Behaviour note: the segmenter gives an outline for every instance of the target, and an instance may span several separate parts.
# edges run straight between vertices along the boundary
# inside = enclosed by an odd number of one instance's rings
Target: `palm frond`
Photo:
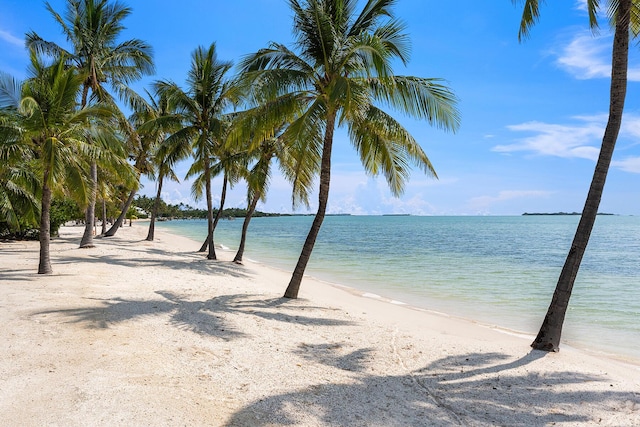
[[[20,103],[22,88],[22,83],[6,73],[0,71],[0,109],[17,109]]]
[[[395,76],[388,79],[369,79],[368,83],[375,99],[385,103],[401,112],[420,119],[425,119],[434,126],[447,130],[456,131],[460,124],[460,115],[457,109],[457,98],[449,88],[441,83],[442,79]]]
[[[382,173],[385,177],[392,193],[397,197],[403,193],[405,184],[409,177],[411,164],[417,166],[425,173],[437,177],[434,169],[426,154],[406,129],[390,116],[379,109],[372,106],[362,121],[352,122],[348,132],[353,143],[360,156],[363,166],[368,173],[375,176]]]

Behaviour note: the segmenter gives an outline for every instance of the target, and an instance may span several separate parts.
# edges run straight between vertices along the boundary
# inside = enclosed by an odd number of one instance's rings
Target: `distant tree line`
[[[207,219],[207,210],[195,208],[187,204],[182,203],[176,204],[167,204],[164,200],[160,199],[157,215],[158,218],[185,219],[191,218],[202,219]],[[148,213],[152,211],[155,199],[142,195],[133,200],[133,206],[137,207]],[[244,218],[247,214],[247,209],[239,208],[226,208],[222,210],[222,217]],[[283,216],[287,214],[271,213],[267,213],[259,211],[255,211],[252,216],[255,217],[262,217]],[[147,216],[138,214],[138,218],[143,218]],[[214,216],[218,210],[214,208]]]

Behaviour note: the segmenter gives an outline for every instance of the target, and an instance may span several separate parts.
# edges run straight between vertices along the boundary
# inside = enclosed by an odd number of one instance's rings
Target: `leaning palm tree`
[[[174,106],[165,98],[148,94],[150,100],[148,105],[135,112],[132,118],[133,123],[137,126],[141,139],[149,141],[148,145],[151,156],[147,175],[151,179],[157,180],[157,193],[151,211],[150,222],[146,241],[153,241],[155,233],[155,222],[160,205],[164,179],[180,182],[173,169],[174,165],[169,155],[175,150],[171,143],[166,137],[172,132],[181,128],[181,117],[174,112]]]
[[[66,68],[64,56],[48,67],[32,50],[31,61],[30,78],[20,86],[19,103],[14,106],[16,113],[14,128],[23,144],[28,146],[37,169],[41,176],[40,254],[38,274],[52,274],[49,249],[50,235],[50,210],[53,190],[64,181],[77,193],[82,192],[86,200],[86,187],[82,174],[87,160],[96,159],[100,154],[99,147],[88,146],[85,142],[90,129],[93,139],[102,140],[101,134],[95,131],[98,119],[113,116],[113,110],[96,106],[78,109],[76,99],[84,78],[73,68]]]
[[[221,138],[224,141],[221,146],[217,148],[215,158],[210,159],[210,175],[212,179],[222,174],[222,182],[219,205],[214,216],[213,223],[209,234],[200,248],[199,252],[204,252],[208,250],[208,259],[218,259],[215,250],[214,238],[215,230],[222,216],[226,200],[227,190],[235,185],[239,181],[241,177],[246,175],[247,164],[249,160],[248,152],[242,147],[236,147],[226,142],[227,132],[224,132]],[[197,201],[201,198],[206,184],[201,163],[194,163],[187,173],[186,178],[195,178],[192,188],[192,194]],[[228,128],[229,122],[224,126]]]
[[[208,48],[199,47],[192,53],[192,63],[188,74],[186,91],[182,89],[176,84],[169,81],[159,81],[155,83],[156,92],[174,105],[184,124],[181,129],[171,134],[166,140],[174,148],[167,161],[173,162],[191,155],[193,160],[190,175],[201,175],[200,183],[204,189],[207,207],[207,245],[209,249],[208,259],[216,259],[212,241],[214,220],[212,192],[211,190],[212,166],[224,142],[225,122],[230,108],[239,98],[240,86],[228,77],[233,63],[217,59],[216,46],[213,42]]]
[[[596,219],[608,171],[621,125],[627,86],[628,53],[630,36],[636,38],[640,32],[640,2],[636,0],[609,0],[607,12],[614,27],[609,115],[593,177],[579,223],[568,254],[560,274],[552,300],[538,334],[531,346],[535,349],[549,351],[558,351],[564,321],[574,283]],[[531,27],[539,18],[539,0],[525,0],[519,35],[520,39],[527,36]],[[598,27],[597,16],[600,3],[596,0],[587,1],[590,25],[594,30]]]
[[[247,170],[245,180],[247,184],[247,211],[242,227],[240,243],[233,262],[238,264],[242,264],[246,241],[248,227],[259,201],[265,201],[270,179],[272,172],[272,159],[277,158],[282,168],[290,166],[285,159],[287,156],[286,146],[276,137],[264,140],[257,144],[252,144],[251,152],[256,158],[251,168]]]
[[[301,162],[316,162],[319,172],[318,209],[284,297],[297,298],[302,278],[326,212],[330,187],[331,157],[335,128],[343,125],[347,127],[352,145],[358,152],[365,170],[371,175],[384,174],[393,195],[400,196],[413,164],[429,175],[436,176],[428,157],[417,142],[402,125],[379,107],[390,106],[412,117],[423,119],[443,129],[456,130],[460,123],[454,94],[438,79],[400,76],[393,74],[392,61],[399,60],[406,65],[409,58],[409,41],[403,24],[394,17],[392,7],[397,0],[368,0],[360,13],[356,13],[357,0],[289,0],[294,16],[294,31],[297,51],[276,43],[245,58],[241,70],[265,96],[281,99],[283,103],[302,111],[298,119],[291,123],[283,137],[298,142]]]
[[[274,127],[263,129],[263,126],[267,125],[269,112],[278,107],[266,102],[255,108],[242,112],[238,118],[231,133],[228,143],[237,145],[245,150],[250,159],[251,167],[245,171],[244,176],[247,186],[247,211],[242,227],[240,243],[233,262],[242,264],[249,224],[256,209],[258,202],[266,200],[274,162],[277,162],[283,176],[293,179],[298,178],[297,193],[292,196],[296,203],[301,202],[308,206],[308,197],[311,185],[309,180],[302,185],[303,174],[295,169],[301,165],[296,160],[292,151],[283,140],[282,136],[288,124],[294,119],[290,117],[280,125]],[[237,138],[248,138],[248,144]],[[307,177],[312,176],[307,173]]]
[[[83,79],[81,90],[81,109],[90,102],[89,91],[93,99],[114,104],[114,98],[107,90],[105,84],[109,84],[117,96],[132,105],[136,104],[140,98],[127,86],[132,82],[138,80],[144,75],[153,73],[152,50],[150,46],[138,39],[132,39],[121,42],[116,41],[124,28],[122,21],[131,13],[131,9],[118,2],[111,2],[107,0],[67,0],[64,19],[49,3],[45,3],[48,10],[54,19],[60,26],[72,49],[68,51],[55,43],[44,41],[36,32],[29,32],[26,36],[27,46],[39,52],[54,56],[64,56],[69,64],[77,68]],[[95,217],[95,204],[97,188],[97,164],[91,163],[90,167],[91,185],[89,201],[86,211],[86,228],[79,247],[86,248],[93,247],[93,225]]]
[[[170,162],[167,159],[165,148],[161,146],[156,151],[154,156],[155,166],[155,174],[157,181],[157,188],[156,195],[151,213],[148,233],[146,239],[148,241],[153,241],[155,236],[155,223],[160,205],[162,191],[165,178],[175,182],[179,182],[179,178],[175,173]]]

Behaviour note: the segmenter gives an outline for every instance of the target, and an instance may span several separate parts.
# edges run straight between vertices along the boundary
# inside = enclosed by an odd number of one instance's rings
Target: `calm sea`
[[[579,216],[435,217],[406,216],[330,216],[325,219],[306,274],[420,307],[476,320],[532,335],[536,334],[549,303],[578,222]],[[563,339],[567,344],[595,351],[625,356],[640,361],[640,217],[622,216],[599,216],[576,282],[563,332]],[[245,257],[292,271],[312,220],[309,216],[255,218],[251,221]],[[158,227],[202,242],[206,234],[206,222],[201,220],[160,222]],[[216,229],[215,242],[233,250],[237,249],[243,220],[222,220]]]

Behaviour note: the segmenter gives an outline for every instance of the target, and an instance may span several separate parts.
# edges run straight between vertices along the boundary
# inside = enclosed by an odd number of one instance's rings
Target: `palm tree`
[[[233,260],[234,263],[242,264],[249,224],[259,201],[265,201],[272,172],[273,160],[277,161],[282,173],[286,177],[295,177],[297,173],[295,169],[296,163],[291,151],[282,138],[282,135],[288,124],[284,123],[272,129],[260,129],[265,123],[262,119],[275,107],[266,102],[256,108],[242,112],[236,124],[237,132],[233,132],[229,142],[231,143],[240,136],[246,134],[249,141],[246,151],[253,163],[250,169],[245,170],[245,180],[247,184],[247,212],[243,223],[239,247]],[[301,201],[308,206],[308,193],[310,182],[295,187],[299,192],[293,196],[296,201]],[[287,123],[294,119],[288,118]]]
[[[173,170],[171,165],[168,160],[162,146],[157,151],[154,157],[156,170],[157,184],[157,191],[151,214],[148,232],[146,239],[148,241],[153,241],[155,234],[155,223],[160,204],[163,185],[165,179],[169,179],[175,182],[179,182],[179,179]]]
[[[151,212],[150,223],[146,240],[153,241],[155,232],[155,222],[160,204],[163,185],[165,178],[178,182],[179,180],[173,170],[173,164],[170,160],[170,154],[174,149],[166,139],[167,135],[181,127],[181,118],[174,113],[174,106],[169,103],[166,98],[160,97],[155,98],[148,93],[150,100],[149,104],[135,113],[132,118],[133,123],[137,126],[141,139],[150,141],[146,145],[150,147],[151,158],[148,176],[152,179],[157,179],[157,194]]]
[[[40,256],[38,274],[52,274],[49,249],[50,235],[50,210],[53,190],[64,181],[77,192],[83,192],[86,200],[86,189],[82,175],[87,159],[97,159],[100,155],[100,147],[89,146],[84,142],[90,133],[95,140],[102,140],[102,136],[97,129],[98,119],[110,117],[114,114],[111,109],[95,106],[82,109],[77,108],[76,98],[84,78],[73,68],[66,68],[64,56],[60,58],[50,66],[46,66],[32,50],[30,74],[33,76],[20,86],[20,95],[12,97],[20,102],[12,106],[16,112],[14,128],[20,136],[20,141],[27,146],[31,152],[31,157],[41,175]]]
[[[438,79],[398,76],[392,72],[392,61],[398,59],[406,65],[410,49],[405,27],[393,14],[392,7],[397,0],[368,0],[360,13],[356,14],[357,0],[289,0],[294,16],[294,31],[298,53],[277,42],[244,59],[242,70],[258,90],[273,98],[277,97],[303,113],[287,128],[283,138],[297,141],[301,148],[299,161],[316,164],[320,171],[318,209],[284,297],[297,298],[302,278],[326,212],[330,185],[331,155],[335,128],[343,125],[347,127],[352,145],[359,152],[364,169],[371,175],[384,174],[392,193],[397,196],[402,193],[412,163],[431,176],[437,176],[427,156],[411,135],[394,119],[382,110],[379,105],[393,107],[408,115],[445,129],[456,130],[460,123],[454,94]]]
[[[264,201],[268,190],[271,173],[272,158],[283,155],[285,151],[280,141],[276,138],[264,140],[254,148],[257,158],[250,170],[247,170],[246,176],[247,188],[247,212],[243,223],[239,247],[233,260],[233,263],[242,264],[243,256],[245,248],[247,231],[250,222],[257,205],[260,200]]]
[[[607,12],[615,28],[613,43],[609,116],[595,170],[578,226],[555,289],[552,300],[537,336],[531,346],[535,349],[547,351],[558,351],[564,321],[574,283],[596,219],[608,171],[621,125],[627,86],[628,53],[630,35],[636,38],[640,31],[640,2],[632,0],[610,0]],[[519,35],[520,40],[528,36],[530,28],[539,20],[539,0],[525,0]],[[599,7],[598,1],[588,0],[588,7],[590,26],[597,30],[597,14]]]
[[[155,87],[158,94],[167,98],[169,102],[175,105],[176,112],[182,116],[184,127],[167,138],[168,143],[175,148],[169,156],[169,162],[191,155],[194,160],[189,175],[201,175],[199,181],[193,185],[194,192],[197,196],[197,189],[203,187],[206,199],[208,228],[207,234],[208,258],[215,259],[215,251],[213,245],[213,231],[214,223],[211,181],[213,175],[212,166],[224,142],[228,110],[239,98],[240,87],[227,77],[233,63],[217,59],[216,46],[214,42],[207,48],[199,47],[193,52],[191,68],[188,73],[187,90],[182,90],[177,84],[167,81],[156,82]]]
[[[39,189],[40,185],[37,177],[30,164],[24,163],[25,157],[16,157],[5,146],[6,140],[0,145],[0,226],[5,225],[10,232],[16,231],[20,233],[22,226],[37,225],[39,212]],[[4,133],[0,129],[0,134]]]
[[[133,105],[139,101],[137,95],[129,89],[128,84],[140,78],[144,75],[153,73],[152,50],[150,46],[136,38],[118,43],[117,39],[124,28],[122,21],[131,13],[131,9],[118,2],[110,2],[106,0],[67,0],[65,18],[56,12],[49,3],[45,3],[48,10],[60,27],[72,47],[70,52],[54,43],[45,41],[33,31],[26,35],[27,46],[39,52],[55,56],[64,56],[68,62],[77,68],[83,79],[82,85],[81,108],[85,107],[89,101],[89,89],[93,99],[113,103],[113,96],[106,90],[105,83],[109,83],[116,95]],[[97,164],[91,163],[90,167],[91,185],[89,203],[86,212],[86,228],[79,247],[86,248],[93,247],[93,227],[95,216],[95,204],[97,188]]]
[[[7,74],[0,72],[0,192],[0,225],[5,224],[9,231],[20,231],[22,225],[37,225],[39,213],[39,190],[40,184],[31,163],[31,151],[21,138],[21,133],[16,121],[21,93],[21,84]]]
[[[208,250],[208,259],[217,259],[214,242],[214,233],[225,206],[227,190],[232,187],[239,181],[241,177],[246,175],[247,164],[249,159],[247,151],[242,147],[237,147],[228,143],[227,138],[228,135],[227,130],[232,125],[228,121],[222,125],[226,128],[219,137],[222,142],[216,151],[215,157],[210,159],[210,174],[211,180],[217,176],[222,175],[222,184],[219,207],[216,211],[210,233],[205,240],[199,251],[204,252]],[[200,199],[206,187],[205,177],[203,171],[201,163],[194,163],[187,173],[187,178],[191,178],[196,177],[192,186],[192,193],[196,201]],[[232,119],[228,115],[227,119]]]

